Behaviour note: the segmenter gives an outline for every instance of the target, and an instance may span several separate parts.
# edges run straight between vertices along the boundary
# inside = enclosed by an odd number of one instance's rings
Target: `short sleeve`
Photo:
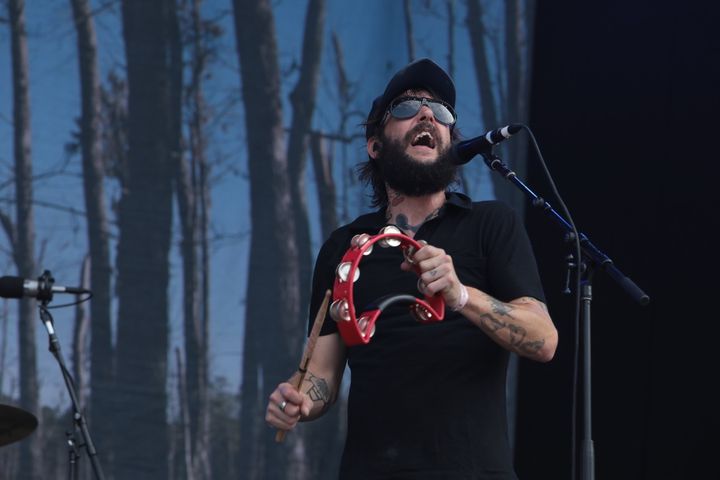
[[[489,223],[483,229],[484,233],[482,237],[483,249],[486,253],[488,261],[488,273],[492,295],[502,301],[508,301],[525,296],[533,297],[544,302],[545,298],[533,250],[526,230],[517,212],[506,204],[496,202],[488,218]]]
[[[326,291],[333,289],[335,267],[342,257],[340,237],[340,233],[335,233],[324,243],[319,252],[314,266],[308,324],[308,335],[312,329],[316,315],[321,305]],[[326,335],[339,331],[335,322],[328,314],[323,324],[320,335]]]

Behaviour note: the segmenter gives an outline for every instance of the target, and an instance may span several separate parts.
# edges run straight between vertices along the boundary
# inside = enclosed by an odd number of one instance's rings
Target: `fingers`
[[[303,395],[303,400],[301,408],[302,415],[305,416],[309,416],[312,408],[313,406],[313,400],[307,395]]]
[[[407,266],[415,270],[419,274],[418,289],[424,295],[431,296],[440,293],[448,305],[455,305],[462,299],[462,292],[464,288],[457,276],[451,256],[447,254],[444,250],[430,245],[426,245],[415,253],[412,259],[412,264],[405,262]]]
[[[420,278],[422,293],[431,295],[448,289],[458,282],[451,256],[442,249],[428,245],[417,251],[413,257],[414,266]]]
[[[417,252],[423,248],[428,245],[427,241],[421,239],[416,242],[420,245],[416,251],[413,247],[403,251],[405,259],[401,264],[401,269],[405,271],[410,271],[416,269],[415,264],[415,256]]]
[[[265,421],[276,428],[287,430],[294,428],[302,415],[309,415],[312,404],[312,400],[306,395],[296,390],[293,385],[286,383],[282,383],[270,394],[266,412]]]
[[[454,282],[449,275],[443,275],[434,280],[426,280],[424,276],[419,279],[418,286],[418,290],[425,295],[430,296],[440,293],[445,296],[446,292],[452,291],[453,285],[460,282]]]

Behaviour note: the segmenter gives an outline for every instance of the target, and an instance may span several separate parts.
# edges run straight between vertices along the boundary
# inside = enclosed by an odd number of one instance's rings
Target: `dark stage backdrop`
[[[531,124],[553,176],[577,226],[652,298],[646,308],[632,302],[604,272],[595,273],[592,312],[592,433],[595,449],[596,479],[719,479],[716,454],[720,451],[717,384],[718,351],[717,270],[717,139],[720,74],[720,9],[716,2],[580,2],[561,0],[538,3],[531,96]],[[560,331],[560,344],[553,368],[521,362],[517,453],[519,474],[523,480],[570,479],[571,374],[574,326],[572,298],[561,295],[566,250],[557,227],[539,212],[530,212],[527,219],[543,273],[551,311]],[[559,210],[536,158],[529,157],[528,183]]]

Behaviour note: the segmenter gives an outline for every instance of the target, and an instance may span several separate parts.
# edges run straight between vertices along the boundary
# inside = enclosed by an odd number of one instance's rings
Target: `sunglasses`
[[[399,120],[412,118],[419,112],[424,104],[431,109],[436,120],[440,123],[446,126],[451,126],[455,124],[456,120],[456,115],[454,109],[448,104],[442,101],[423,97],[408,96],[404,96],[398,98],[391,103],[386,114],[386,120],[388,114]]]

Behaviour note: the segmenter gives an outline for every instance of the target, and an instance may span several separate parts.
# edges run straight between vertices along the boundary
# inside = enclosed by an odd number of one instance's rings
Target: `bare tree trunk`
[[[170,86],[168,33],[170,13],[175,7],[173,0],[150,2],[140,0],[122,0],[123,32],[126,50],[129,93],[129,154],[123,194],[120,202],[119,223],[120,234],[117,259],[119,308],[117,343],[117,375],[118,389],[116,397],[117,441],[115,469],[117,478],[162,479],[168,476],[168,434],[166,414],[167,404],[168,309],[167,290],[169,279],[168,257],[172,216],[172,187],[173,163],[171,146],[176,144],[170,124],[173,120],[169,97]]]
[[[188,385],[191,396],[190,411],[193,428],[193,466],[196,478],[205,479],[212,478],[210,458],[210,421],[209,398],[208,343],[209,327],[209,282],[210,272],[208,244],[209,212],[209,166],[206,151],[206,143],[205,127],[207,120],[207,107],[204,99],[202,78],[206,74],[208,51],[206,34],[200,14],[200,0],[193,0],[191,14],[194,37],[192,68],[193,76],[191,92],[192,116],[190,120],[190,149],[195,180],[193,183],[195,211],[194,255],[198,260],[195,267],[199,269],[196,276],[200,285],[197,298],[197,317],[194,323],[195,333],[190,340],[196,346],[196,356],[187,358]],[[186,336],[186,349],[188,340]]]
[[[521,32],[523,25],[522,19],[520,16],[520,0],[505,0],[505,63],[507,83],[506,92],[506,111],[505,118],[500,121],[519,121],[521,106],[525,100],[522,95],[521,87],[521,73],[523,69],[523,57],[520,45]]]
[[[235,33],[240,66],[243,98],[247,121],[248,157],[252,230],[249,257],[249,275],[247,288],[241,398],[241,450],[240,469],[248,480],[285,478],[290,447],[295,447],[296,435],[289,435],[284,445],[274,443],[274,433],[268,430],[263,420],[265,403],[275,384],[289,376],[299,358],[300,350],[297,346],[297,324],[300,313],[300,295],[298,258],[287,159],[283,152],[283,130],[280,94],[280,78],[274,21],[269,0],[234,0]],[[297,449],[292,452],[299,457]]]
[[[334,30],[331,37],[332,39],[333,51],[335,58],[339,98],[340,123],[338,127],[338,131],[341,136],[345,135],[347,121],[349,117],[350,93],[350,84],[344,66],[344,56],[342,47],[337,34]],[[341,204],[342,212],[339,220],[343,223],[349,220],[348,197],[348,191],[345,172],[348,159],[347,150],[347,146],[344,142],[341,147],[340,169],[341,173]]]
[[[87,310],[87,303],[76,303],[75,310],[75,318],[72,341],[72,374],[80,408],[83,413],[86,409],[89,393],[88,384],[89,370],[88,372],[89,359],[87,353],[89,343],[90,319]],[[89,255],[85,255],[81,264],[79,286],[89,290],[90,262]],[[91,465],[79,465],[78,474],[78,479],[91,480]],[[81,441],[80,432],[75,430],[75,440]],[[68,411],[69,419],[72,412]]]
[[[304,343],[303,336],[297,333],[305,331],[306,321],[305,313],[309,310],[310,286],[313,266],[310,233],[310,223],[307,207],[305,180],[309,139],[319,77],[323,33],[326,10],[324,0],[310,0],[307,6],[299,81],[289,97],[293,108],[287,154],[292,202],[296,236],[295,242],[297,246],[299,271],[300,299],[299,311],[304,313],[294,320],[289,330],[291,337],[287,340],[294,343],[292,350],[300,351]]]
[[[345,395],[340,395],[335,405],[322,418],[305,426],[308,441],[309,451],[319,453],[310,457],[315,478],[336,478],[346,435],[346,407],[347,399]],[[321,228],[323,239],[328,238],[332,231],[338,227],[336,186],[333,173],[334,159],[326,137],[316,131],[311,138],[311,149],[314,166],[320,212]],[[335,137],[341,139],[344,150],[348,142],[345,131],[349,115],[351,101],[350,87],[345,69],[342,47],[336,34],[332,38],[335,59],[339,101],[338,107],[341,119]]]
[[[493,92],[491,77],[491,68],[487,54],[486,31],[483,22],[483,12],[480,4],[480,0],[468,0],[467,4],[467,18],[466,23],[468,27],[471,42],[474,65],[478,82],[478,86],[483,120],[486,124],[486,128],[491,128],[498,120],[497,109]]]
[[[333,51],[335,58],[337,80],[339,96],[340,122],[339,132],[341,135],[345,133],[345,127],[347,122],[349,106],[351,100],[350,95],[350,86],[344,66],[344,57],[342,47],[337,33],[333,31],[331,36],[332,40]]]
[[[205,132],[206,108],[202,91],[202,78],[206,71],[207,50],[200,14],[200,0],[193,0],[190,7],[190,35],[192,39],[191,76],[186,101],[189,113],[188,127],[189,135],[189,161],[178,146],[176,184],[182,238],[181,251],[183,262],[184,336],[186,364],[183,378],[186,385],[188,416],[188,434],[191,447],[187,454],[191,457],[189,476],[199,479],[207,479],[211,477],[210,465],[207,344],[208,324],[206,295],[208,271],[203,269],[209,268],[201,240],[207,238],[207,212],[203,210],[207,207],[207,168]],[[176,115],[178,135],[180,139],[182,68],[182,48],[178,26],[176,33],[172,35],[174,75],[173,103],[178,110]]]
[[[521,88],[524,84],[523,75],[525,65],[522,48],[520,42],[524,23],[520,13],[521,11],[520,0],[505,0],[505,63],[507,84],[506,89],[506,96],[505,115],[499,121],[504,124],[511,123],[524,123],[523,107],[526,102],[526,92]],[[506,162],[518,174],[519,178],[523,178],[526,171],[525,162],[527,143],[515,142],[508,142],[506,150]],[[519,212],[523,214],[525,199],[521,192],[513,188],[512,204]]]
[[[412,16],[412,9],[410,4],[410,0],[403,0],[403,5],[405,25],[406,29],[406,41],[408,52],[408,61],[411,62],[415,60],[415,51],[414,38]]]
[[[72,353],[73,377],[80,405],[84,408],[86,404],[86,396],[88,383],[86,365],[88,363],[86,355],[88,330],[90,325],[89,320],[84,303],[78,303],[75,308],[75,321],[73,334]],[[89,288],[89,278],[90,260],[87,255],[83,260],[81,267],[80,278],[80,285],[84,288]]]
[[[320,419],[304,425],[306,432],[311,469],[314,478],[323,479],[335,478],[339,469],[339,462],[343,450],[346,432],[346,423],[344,415],[346,400],[344,397],[338,399],[335,405]],[[326,141],[321,134],[316,133],[311,136],[311,149],[318,192],[322,235],[325,240],[338,226],[335,184],[332,171],[333,157],[327,152]]]
[[[318,190],[318,198],[320,210],[321,233],[323,239],[327,239],[338,224],[336,209],[336,192],[332,168],[333,160],[331,155],[327,151],[323,137],[319,134],[313,134],[311,137],[311,148],[316,182]]]
[[[90,348],[90,404],[88,420],[93,432],[93,439],[101,460],[111,468],[112,454],[112,422],[108,421],[113,395],[113,356],[111,317],[111,273],[108,224],[105,206],[104,177],[104,161],[100,145],[100,86],[95,29],[88,0],[71,0],[77,36],[82,105],[80,127],[84,192],[87,221],[87,230],[90,259],[90,287],[94,296],[90,304],[91,333]]]
[[[310,134],[319,77],[326,9],[324,0],[311,0],[307,5],[299,80],[290,97],[293,109],[288,148],[288,161],[296,231],[296,243],[298,248],[300,299],[300,312],[289,341],[295,342],[293,349],[299,351],[304,344],[303,340],[308,318],[313,263],[310,236],[310,221],[307,208],[305,175]],[[329,463],[324,454],[333,447],[332,436],[334,425],[325,422],[313,424],[313,428],[301,432],[305,439],[300,438],[300,432],[296,432],[290,442],[312,442],[315,448],[305,449],[309,454],[303,456],[299,455],[302,449],[298,448],[293,449],[294,456],[289,467],[288,476],[292,477],[295,473],[303,470],[298,465],[307,464],[307,478],[321,478],[319,474],[323,466]]]
[[[495,101],[493,85],[491,78],[491,68],[487,52],[487,45],[486,32],[483,22],[483,11],[479,0],[467,0],[467,14],[466,23],[470,37],[473,58],[476,75],[478,82],[478,88],[480,100],[480,107],[482,114],[482,119],[486,129],[496,128],[499,122],[498,110]],[[491,180],[493,185],[496,198],[511,203],[512,199],[512,185],[499,175],[491,175]]]
[[[331,34],[334,57],[335,56],[338,87],[340,121],[336,133],[327,134],[329,138],[333,138],[341,142],[341,151],[340,158],[336,162],[340,171],[340,183],[339,187],[340,207],[339,224],[347,223],[351,220],[350,203],[350,190],[357,182],[354,168],[349,166],[348,145],[360,138],[364,139],[364,135],[348,135],[346,132],[348,121],[359,112],[350,110],[353,97],[351,85],[344,67],[344,56],[342,46],[335,31]],[[362,198],[359,203],[364,204],[366,199]],[[355,161],[353,156],[353,166]]]
[[[531,30],[531,26],[533,22],[531,1],[513,0],[507,0],[505,4],[506,38],[507,92],[507,110],[506,119],[507,123],[526,123],[529,116],[529,91],[531,55],[529,45]],[[508,149],[509,163],[520,179],[525,178],[527,171],[527,162],[528,142],[508,142]],[[524,196],[516,189],[512,205],[523,215],[526,204]]]
[[[456,19],[455,4],[455,0],[446,0],[446,6],[448,18],[448,73],[451,78],[455,78],[455,23]]]
[[[199,320],[199,298],[196,247],[196,222],[194,194],[192,188],[192,169],[184,152],[183,123],[183,43],[181,39],[180,22],[177,12],[173,9],[169,13],[168,22],[169,72],[168,106],[170,111],[168,126],[174,142],[168,144],[174,175],[175,197],[177,201],[181,237],[180,246],[180,253],[182,260],[183,284],[182,298],[183,304],[183,327],[185,351],[185,365],[180,349],[175,349],[177,369],[177,399],[179,407],[179,424],[171,433],[174,451],[170,468],[175,478],[196,479],[193,467],[193,441],[196,428],[193,412],[196,405],[195,400],[197,380],[190,372],[198,354],[197,343],[198,330],[196,325]]]
[[[448,67],[447,71],[450,77],[454,79],[455,73],[455,30],[456,15],[455,6],[455,0],[446,0],[446,5],[448,20]],[[470,190],[464,167],[458,170],[458,175],[463,191],[469,194]]]
[[[24,8],[24,0],[7,0],[11,34],[14,143],[16,213],[13,250],[13,254],[19,277],[32,278],[37,276],[34,251],[35,244],[32,173],[29,91],[29,70]],[[37,321],[35,309],[36,302],[30,298],[19,299],[18,335],[19,339],[19,362],[20,406],[40,418],[38,430],[42,429],[42,421],[40,417],[35,336],[35,325]],[[39,472],[41,431],[37,431],[21,445],[19,469],[23,478],[34,478]]]
[[[185,381],[186,375],[185,369],[183,365],[182,355],[179,348],[175,348],[178,379],[178,401],[180,413],[180,434],[183,454],[182,456],[185,475],[183,476],[188,480],[195,480],[192,453],[192,441],[191,424],[188,399],[188,392],[187,385]],[[181,476],[176,474],[175,479]]]
[[[199,190],[198,194],[200,202],[199,208],[200,250],[200,273],[201,291],[200,306],[202,335],[201,350],[199,354],[200,365],[199,370],[200,381],[198,415],[198,431],[196,447],[200,461],[199,468],[205,472],[208,478],[212,478],[212,472],[211,411],[211,392],[209,368],[209,334],[210,312],[210,274],[209,223],[211,203],[209,182],[210,174],[210,167],[203,149],[202,159],[198,162],[199,172]]]

